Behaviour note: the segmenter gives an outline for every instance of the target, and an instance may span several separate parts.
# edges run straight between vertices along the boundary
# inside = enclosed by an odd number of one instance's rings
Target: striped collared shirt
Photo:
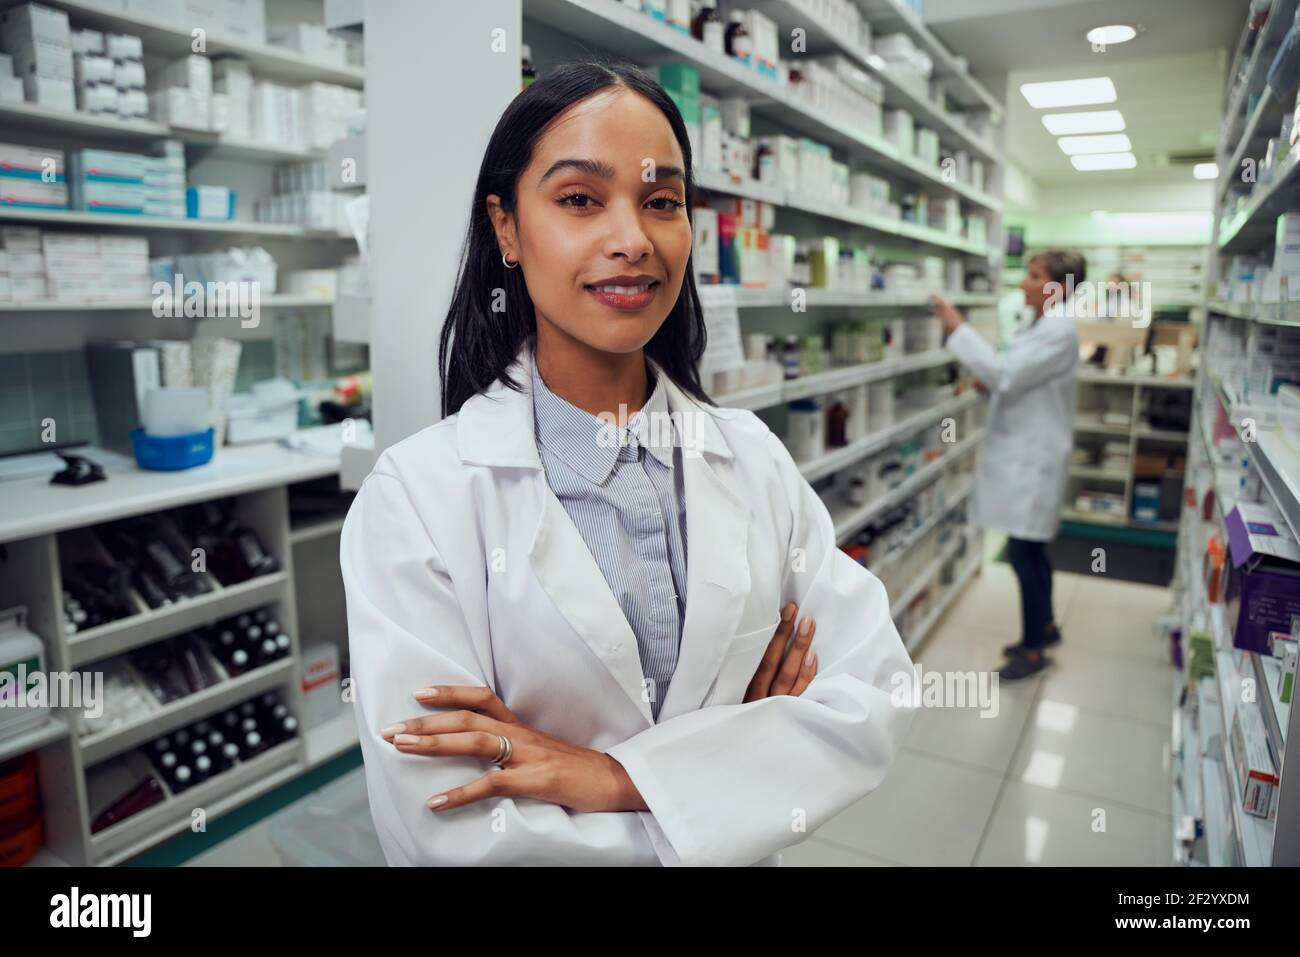
[[[618,441],[607,440],[616,432],[608,423],[549,391],[538,372],[534,354],[531,364],[535,432],[547,482],[576,526],[636,636],[643,673],[648,682],[652,715],[657,719],[677,662],[686,604],[686,519],[680,435],[671,419],[665,391],[649,362],[646,373],[654,381],[653,393],[641,411],[629,417],[626,429],[616,429]]]

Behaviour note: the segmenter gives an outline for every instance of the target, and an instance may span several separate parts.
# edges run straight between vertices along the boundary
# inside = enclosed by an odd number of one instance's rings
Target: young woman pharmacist
[[[890,695],[912,668],[879,581],[838,549],[832,520],[780,441],[752,412],[714,407],[698,382],[705,333],[691,266],[691,152],[681,115],[659,85],[631,66],[578,63],[555,70],[512,101],[490,139],[475,191],[463,267],[442,336],[443,420],[386,450],[359,492],[341,535],[352,669],[370,802],[380,840],[390,864],[765,864],[882,783],[911,717]]]

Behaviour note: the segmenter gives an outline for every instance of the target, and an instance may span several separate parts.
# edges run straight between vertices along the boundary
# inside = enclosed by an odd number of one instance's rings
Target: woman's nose
[[[639,261],[652,253],[654,247],[642,224],[639,207],[629,209],[620,205],[608,221],[611,225],[606,244],[606,256],[622,256],[630,262]]]

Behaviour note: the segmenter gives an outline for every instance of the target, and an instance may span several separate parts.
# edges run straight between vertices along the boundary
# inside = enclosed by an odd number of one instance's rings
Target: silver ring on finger
[[[499,750],[492,763],[503,768],[513,754],[513,747],[509,738],[504,735],[498,735],[500,745]]]

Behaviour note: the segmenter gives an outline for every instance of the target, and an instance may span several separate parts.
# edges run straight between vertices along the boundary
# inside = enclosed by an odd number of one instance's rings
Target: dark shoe
[[[1054,623],[1049,625],[1045,635],[1044,648],[1057,644],[1062,640],[1062,635],[1057,627]],[[1010,655],[1018,651],[1023,651],[1025,647],[1023,643],[1009,644],[1002,649],[1005,655]]]
[[[1016,681],[1028,678],[1044,670],[1048,664],[1046,656],[1040,652],[1037,660],[1032,660],[1024,653],[1017,651],[1008,655],[1006,664],[999,671],[1000,680],[1009,681]]]

